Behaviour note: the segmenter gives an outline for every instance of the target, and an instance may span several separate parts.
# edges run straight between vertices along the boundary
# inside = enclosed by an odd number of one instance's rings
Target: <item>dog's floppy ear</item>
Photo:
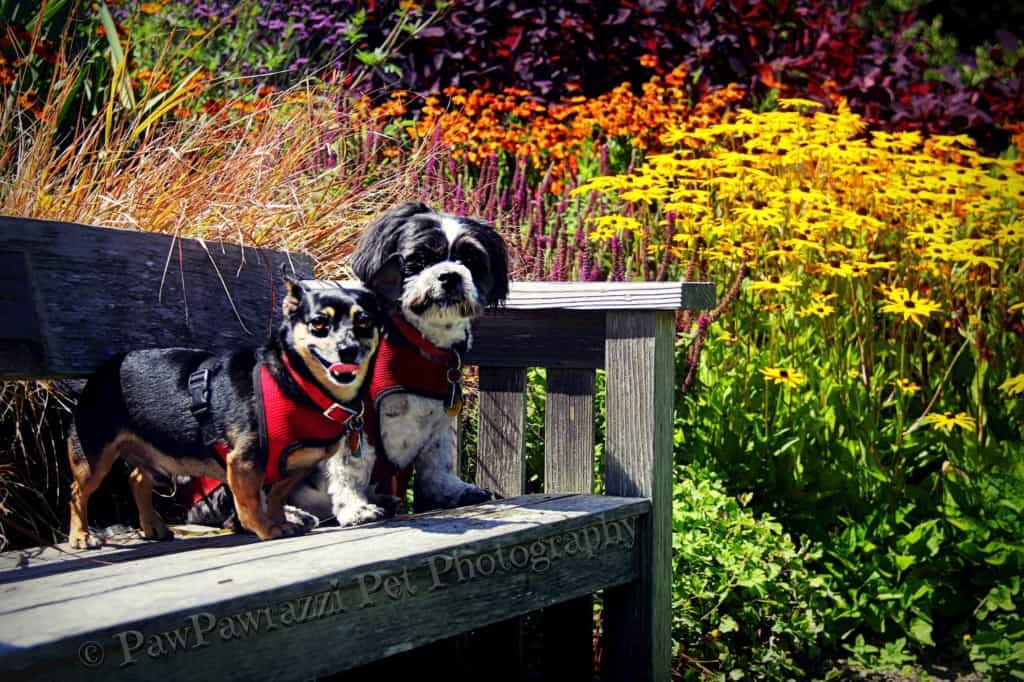
[[[286,295],[282,303],[282,310],[283,314],[286,318],[291,317],[300,311],[303,296],[305,291],[300,281],[286,271],[285,266],[282,265],[282,273],[285,286],[285,291]]]
[[[401,297],[403,286],[402,270],[403,260],[399,254],[392,254],[366,281],[366,286],[384,300],[391,301],[396,301]]]
[[[412,216],[432,212],[425,204],[416,202],[406,202],[384,213],[371,222],[364,231],[356,248],[351,257],[351,265],[354,272],[359,279],[373,289],[372,282],[377,272],[383,268],[388,259],[397,254],[406,223]]]
[[[508,260],[506,246],[504,240],[494,227],[477,220],[473,220],[475,236],[487,251],[490,262],[490,273],[493,284],[487,294],[487,306],[494,306],[504,302],[508,295],[509,289]]]

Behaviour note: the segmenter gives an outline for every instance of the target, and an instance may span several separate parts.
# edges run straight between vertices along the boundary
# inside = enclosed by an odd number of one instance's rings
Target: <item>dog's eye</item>
[[[353,320],[353,326],[356,334],[360,336],[368,336],[372,335],[372,327],[370,315],[362,311],[354,313]]]
[[[308,326],[313,334],[317,336],[324,336],[327,334],[329,327],[329,320],[326,315],[317,315],[311,319]]]

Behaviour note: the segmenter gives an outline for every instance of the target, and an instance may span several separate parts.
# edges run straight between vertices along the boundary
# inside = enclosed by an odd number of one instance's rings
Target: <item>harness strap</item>
[[[282,352],[281,357],[285,366],[292,378],[309,399],[321,409],[325,418],[338,423],[344,423],[361,411],[337,402],[318,385],[314,382],[310,381],[296,370],[289,359],[287,352]]]
[[[226,455],[229,449],[229,445],[226,440],[222,438],[213,423],[210,407],[210,392],[209,383],[211,372],[219,369],[220,363],[215,359],[204,361],[188,378],[188,389],[191,399],[190,410],[199,425],[204,445],[215,450],[222,460],[226,460]]]

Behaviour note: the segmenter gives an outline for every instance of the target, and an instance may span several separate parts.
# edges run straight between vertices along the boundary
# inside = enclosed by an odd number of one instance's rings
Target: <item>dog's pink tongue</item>
[[[331,374],[356,373],[359,369],[359,365],[350,363],[333,363],[328,369]]]

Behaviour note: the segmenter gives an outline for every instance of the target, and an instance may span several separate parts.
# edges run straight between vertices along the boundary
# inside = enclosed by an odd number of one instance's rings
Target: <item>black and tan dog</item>
[[[285,520],[283,504],[294,484],[309,474],[321,461],[342,449],[356,450],[361,447],[362,409],[359,394],[380,338],[375,301],[368,292],[340,287],[312,291],[286,276],[287,294],[283,302],[283,320],[277,334],[262,348],[241,350],[217,355],[194,349],[160,349],[133,351],[115,358],[90,378],[82,392],[68,444],[72,477],[69,541],[74,548],[96,548],[101,542],[88,531],[87,501],[120,455],[135,467],[129,478],[145,538],[168,539],[173,535],[152,505],[153,483],[167,483],[181,476],[208,477],[226,482],[234,497],[238,521],[262,540],[297,534],[303,527]],[[261,498],[262,486],[270,484],[264,506]]]

